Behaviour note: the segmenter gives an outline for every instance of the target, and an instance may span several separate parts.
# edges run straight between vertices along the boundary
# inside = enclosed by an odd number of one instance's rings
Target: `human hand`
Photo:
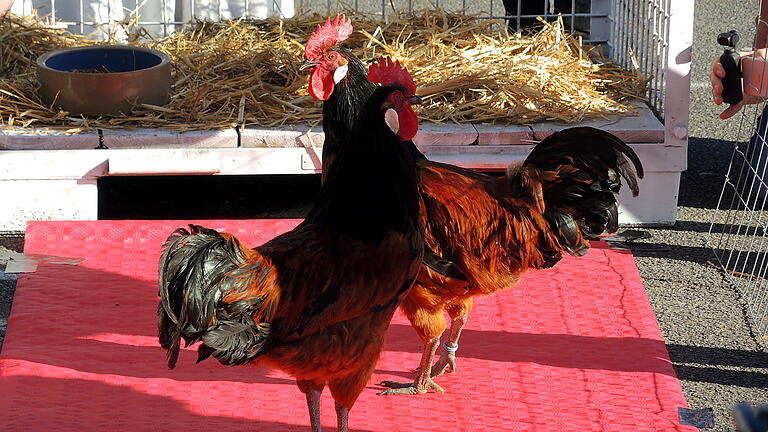
[[[5,12],[10,9],[12,5],[14,0],[0,0],[0,17],[4,16]]]
[[[722,80],[725,76],[725,70],[720,62],[719,56],[714,58],[710,75],[710,78],[713,100],[716,105],[721,105],[723,102],[723,87]],[[726,119],[731,117],[737,113],[744,105],[760,103],[763,99],[761,97],[743,93],[743,98],[739,103],[730,105],[718,116],[722,119]],[[757,56],[765,59],[766,49],[761,49],[757,51]],[[756,52],[739,53],[741,57],[752,56]]]

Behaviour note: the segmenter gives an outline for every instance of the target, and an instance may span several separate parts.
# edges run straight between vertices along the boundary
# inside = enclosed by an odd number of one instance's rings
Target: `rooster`
[[[370,78],[381,84],[360,109],[360,114],[344,145],[338,148],[337,158],[307,218],[296,228],[254,249],[243,246],[235,236],[194,225],[174,232],[165,243],[159,269],[160,302],[158,308],[159,342],[167,351],[168,367],[175,368],[182,338],[187,346],[199,341],[198,362],[212,356],[225,365],[257,364],[282,370],[296,378],[299,389],[306,394],[312,431],[320,431],[320,393],[327,384],[335,401],[339,431],[348,431],[348,412],[370,378],[381,351],[385,333],[395,310],[412,286],[422,259],[423,230],[419,217],[418,177],[411,152],[400,142],[412,139],[418,125],[410,104],[420,102],[408,72],[391,62],[383,61],[371,66]]]
[[[332,22],[329,17],[309,38],[305,46],[305,61],[300,65],[300,70],[310,70],[308,91],[314,99],[326,101],[323,105],[323,126],[325,138],[322,153],[321,183],[325,181],[326,175],[336,157],[339,146],[350,133],[353,124],[364,102],[376,88],[376,84],[366,79],[358,79],[367,75],[366,66],[349,50],[338,43],[347,39],[353,32],[352,22],[341,15],[337,15]]]
[[[615,197],[624,178],[635,197],[639,192],[637,178],[643,178],[642,164],[632,149],[612,134],[589,127],[578,127],[556,132],[538,144],[523,162],[510,166],[505,176],[494,177],[471,170],[428,160],[411,142],[406,143],[414,154],[420,177],[420,188],[423,204],[421,215],[425,225],[425,256],[415,285],[400,307],[425,345],[418,375],[413,383],[382,382],[388,389],[381,394],[413,394],[444,390],[432,379],[446,372],[455,372],[459,337],[468,317],[475,296],[489,294],[514,286],[526,270],[551,267],[561,259],[564,252],[576,256],[583,256],[590,246],[589,242],[604,232],[614,233],[618,227],[618,211]],[[307,42],[305,68],[311,69],[312,76],[340,76],[322,93],[325,135],[323,169],[330,167],[350,130],[354,116],[367,96],[377,90],[359,71],[363,64],[341,44],[352,31],[351,23],[338,16],[333,22],[329,20],[317,31],[323,33],[323,43],[310,47],[311,39]],[[446,328],[445,311],[452,319],[450,335],[436,364],[432,365],[442,335]],[[310,78],[310,89],[317,81]],[[340,64],[344,73],[337,73]]]

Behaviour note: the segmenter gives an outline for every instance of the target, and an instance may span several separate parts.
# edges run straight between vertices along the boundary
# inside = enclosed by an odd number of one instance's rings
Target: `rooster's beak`
[[[319,61],[313,60],[305,59],[299,66],[299,71],[303,71],[314,68],[315,67],[319,65]]]
[[[421,104],[423,101],[421,97],[415,95],[405,100],[410,104],[413,105]]]

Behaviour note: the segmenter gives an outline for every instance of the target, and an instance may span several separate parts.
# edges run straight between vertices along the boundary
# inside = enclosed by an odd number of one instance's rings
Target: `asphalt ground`
[[[709,264],[716,261],[711,246],[716,244],[723,228],[716,226],[710,235],[710,223],[723,220],[725,212],[716,208],[735,143],[747,141],[755,126],[757,113],[762,107],[752,106],[728,120],[718,119],[721,108],[712,103],[708,76],[712,59],[723,51],[716,42],[717,33],[734,29],[741,35],[740,49],[749,51],[754,35],[754,19],[759,9],[759,0],[722,2],[696,0],[695,7],[693,58],[691,85],[688,166],[681,179],[677,223],[671,228],[647,229],[654,237],[637,241],[646,245],[633,247],[633,252],[673,363],[691,408],[713,408],[715,416],[715,431],[734,431],[731,412],[735,404],[744,401],[754,404],[768,403],[768,355],[753,332],[743,299],[722,272]]]
[[[742,298],[719,270],[709,264],[715,258],[710,245],[713,238],[709,233],[711,221],[722,219],[724,211],[716,209],[718,199],[735,141],[747,141],[754,125],[758,107],[751,107],[730,120],[718,120],[719,108],[711,104],[708,75],[711,59],[722,52],[714,39],[719,32],[735,29],[742,35],[742,46],[749,47],[753,33],[754,17],[758,11],[759,0],[722,2],[697,0],[695,12],[688,171],[683,173],[680,186],[678,222],[673,227],[646,229],[653,237],[636,241],[632,248],[671,358],[689,404],[693,408],[713,408],[715,415],[714,431],[732,431],[731,410],[736,403],[746,401],[755,404],[768,403],[768,355],[754,333]],[[15,276],[0,274],[0,348],[15,286]],[[285,202],[279,217],[301,217],[307,206],[299,202]],[[19,251],[23,241],[16,234],[0,233],[0,246]]]

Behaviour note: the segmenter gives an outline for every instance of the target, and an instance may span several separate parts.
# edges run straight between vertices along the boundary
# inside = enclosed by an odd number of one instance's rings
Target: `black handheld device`
[[[722,81],[723,83],[723,98],[724,102],[731,104],[739,103],[743,97],[741,80],[742,76],[740,64],[740,55],[736,52],[735,47],[739,40],[739,36],[735,30],[719,34],[717,40],[719,44],[725,47],[723,53],[720,57],[720,62],[725,70],[725,76]]]

